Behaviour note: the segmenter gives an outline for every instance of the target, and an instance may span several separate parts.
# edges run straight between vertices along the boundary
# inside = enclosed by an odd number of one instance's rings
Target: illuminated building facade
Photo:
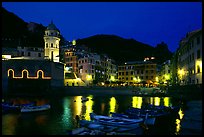
[[[12,58],[8,60],[2,60],[2,83],[3,89],[7,90],[7,86],[12,92],[12,88],[13,89],[17,90],[23,88],[21,89],[27,90],[27,91],[36,89],[36,91],[40,89],[49,89],[49,87],[61,87],[65,84],[63,83],[64,79],[64,65],[65,64],[61,63],[52,62],[48,60],[28,59],[24,59]]]
[[[111,82],[111,81],[115,81],[116,73],[116,66],[113,61],[113,60],[109,58],[105,55],[99,55],[95,53],[90,53],[83,57],[79,58],[78,62],[79,72],[79,76],[87,85],[94,84],[93,80],[94,82],[95,80],[95,84],[108,81]]]
[[[55,62],[59,62],[59,45],[60,37],[60,33],[59,31],[53,23],[52,21],[48,26],[46,30],[45,29],[44,42],[45,40],[44,55],[45,59],[49,59]]]
[[[171,65],[171,61],[169,60],[165,61],[161,66],[161,70],[159,72],[158,78],[158,82],[162,84],[166,84],[166,85],[170,84],[171,77],[172,77],[170,65]]]
[[[64,62],[66,65],[66,67],[69,67],[72,71],[73,72],[76,74],[78,74],[78,58],[76,54],[76,49],[74,48],[68,48],[68,49],[64,51]]]
[[[93,80],[94,78],[95,80],[95,60],[93,56],[89,55],[88,55],[86,56],[85,56],[81,58],[80,57],[78,61],[79,67],[79,77],[87,84],[85,85],[89,85],[92,84]]]
[[[126,62],[125,64],[121,65],[118,66],[118,80],[124,82],[129,85],[133,85],[138,84],[143,82],[149,85],[153,84],[156,80],[156,63],[155,63],[148,61],[136,61],[134,62]]]
[[[187,33],[186,37],[180,41],[180,44],[178,49],[177,50],[178,55],[177,59],[178,59],[177,67],[178,79],[178,83],[181,85],[198,84],[202,84],[202,29],[198,30],[197,30]]]
[[[32,57],[40,59],[44,59],[44,48],[36,47],[23,47],[19,46],[17,47],[18,53],[19,58],[20,56],[23,57],[21,56],[26,57]]]

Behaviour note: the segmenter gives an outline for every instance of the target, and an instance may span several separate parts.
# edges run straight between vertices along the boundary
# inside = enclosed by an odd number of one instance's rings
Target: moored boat
[[[20,112],[21,108],[27,106],[33,106],[34,104],[35,103],[21,104],[15,104],[6,102],[2,102],[2,109],[4,113],[9,112]]]
[[[93,114],[95,113],[90,113],[90,115],[91,119],[105,125],[120,127],[138,127],[141,125],[139,124],[143,122],[143,119],[142,118],[134,119],[130,119],[118,117],[114,117],[99,115]]]
[[[43,104],[45,105],[35,106],[26,106],[22,107],[20,111],[23,112],[35,112],[48,110],[52,107],[48,104]]]

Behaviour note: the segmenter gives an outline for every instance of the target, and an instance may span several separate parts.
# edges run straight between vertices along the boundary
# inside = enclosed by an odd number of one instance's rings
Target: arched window
[[[43,71],[42,70],[38,70],[37,74],[39,79],[42,79],[43,75]]]
[[[8,76],[9,78],[13,78],[14,76],[14,71],[11,69],[9,69],[8,72]]]
[[[29,76],[28,71],[29,70],[24,69],[23,71],[22,69],[22,74],[23,78],[28,78],[28,74]]]

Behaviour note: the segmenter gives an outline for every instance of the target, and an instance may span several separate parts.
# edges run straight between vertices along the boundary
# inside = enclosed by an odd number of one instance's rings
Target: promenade
[[[202,135],[202,100],[198,100],[194,101],[191,101],[187,103],[187,107],[184,113],[185,114],[181,122],[181,133],[179,134],[184,135]]]

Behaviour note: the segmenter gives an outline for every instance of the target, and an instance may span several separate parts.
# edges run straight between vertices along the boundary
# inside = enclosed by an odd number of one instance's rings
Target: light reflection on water
[[[175,124],[176,122],[176,128],[175,135],[179,135],[181,130],[181,121],[183,118],[184,114],[181,108],[180,109],[178,113],[179,117],[179,120],[177,117]]]
[[[50,113],[46,112],[42,115],[34,114],[36,115],[29,118],[19,120],[19,117],[22,117],[21,113],[17,115],[15,114],[6,114],[2,116],[2,131],[3,135],[15,134],[17,135],[24,131],[25,128],[29,128],[31,130],[28,134],[32,134],[32,125],[27,126],[29,127],[23,127],[27,125],[22,123],[34,122],[36,127],[37,125],[39,129],[44,130],[44,134],[65,134],[64,132],[69,129],[76,128],[75,117],[77,114],[87,120],[91,120],[89,114],[93,112],[97,114],[110,115],[110,112],[123,112],[130,106],[137,108],[141,108],[143,104],[148,103],[148,104],[157,105],[172,106],[172,100],[168,97],[149,97],[127,96],[109,96],[103,97],[90,95],[88,96],[69,96],[57,99],[35,99],[36,103],[41,104],[49,102],[51,103],[51,109]],[[176,127],[175,128],[175,134],[179,134],[180,128],[180,121],[182,118],[183,111],[180,109],[180,119],[175,120]],[[28,103],[30,101],[23,99],[17,98],[15,102],[24,102]],[[87,97],[88,101],[84,102],[80,99],[83,97]],[[7,122],[11,120],[13,122]],[[39,135],[40,133],[42,131],[39,131]],[[36,132],[35,129],[33,132]]]
[[[93,106],[94,102],[92,101],[93,97],[94,96],[90,95],[86,98],[88,98],[88,101],[85,102],[86,111],[85,114],[85,118],[86,120],[90,120],[90,113],[94,112],[93,111]]]

